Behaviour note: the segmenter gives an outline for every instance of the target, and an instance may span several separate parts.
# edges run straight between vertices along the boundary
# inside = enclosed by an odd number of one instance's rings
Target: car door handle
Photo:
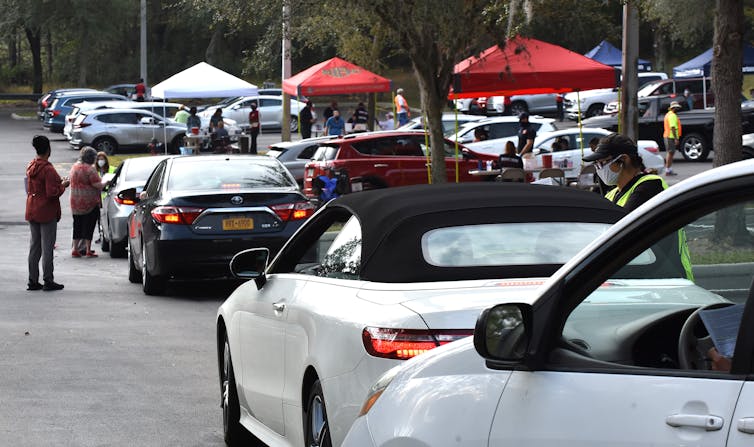
[[[374,164],[374,168],[386,168],[390,166],[388,164],[378,163],[376,164]]]
[[[285,303],[277,302],[272,304],[273,310],[276,312],[283,312],[286,306]]]
[[[749,417],[745,418],[739,419],[737,425],[737,429],[741,432],[749,434],[754,434],[754,417]]]
[[[703,428],[707,431],[715,431],[720,430],[723,426],[724,421],[722,417],[711,415],[700,415],[680,414],[676,414],[667,417],[666,420],[667,425],[674,427],[690,427]]]

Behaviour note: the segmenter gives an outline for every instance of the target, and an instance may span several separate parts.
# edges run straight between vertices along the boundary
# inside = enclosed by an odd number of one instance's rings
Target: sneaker
[[[80,252],[79,251],[74,249],[75,250],[72,250],[71,256],[75,258],[78,258],[82,256]]]
[[[62,290],[64,287],[64,285],[51,281],[49,282],[45,282],[43,286],[43,290],[46,291],[53,291]]]
[[[668,170],[668,171],[665,172],[665,175],[668,176],[675,176],[678,174],[673,171]]]
[[[27,285],[27,291],[32,291],[41,290],[43,287],[43,285],[38,282],[29,282]]]

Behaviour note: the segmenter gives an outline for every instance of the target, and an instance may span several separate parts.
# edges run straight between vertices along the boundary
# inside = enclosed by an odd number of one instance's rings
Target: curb
[[[11,115],[10,115],[13,120],[33,120],[37,118],[35,117],[28,117],[19,115],[15,113],[11,113]]]

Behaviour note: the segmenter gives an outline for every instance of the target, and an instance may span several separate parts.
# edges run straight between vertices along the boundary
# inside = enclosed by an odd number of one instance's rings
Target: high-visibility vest
[[[680,138],[682,133],[681,132],[681,123],[674,111],[671,109],[669,109],[664,118],[664,129],[663,138]],[[674,136],[671,129],[672,127],[676,127],[676,135]]]
[[[404,113],[408,112],[409,108],[409,107],[406,100],[405,99],[402,95],[396,95],[394,99],[395,103],[396,112],[399,113]]]
[[[678,243],[680,259],[681,263],[686,274],[687,279],[693,281],[694,279],[686,235],[684,229],[678,229]],[[624,207],[633,192],[637,186],[646,181],[655,180],[660,180],[663,190],[669,187],[663,178],[657,175],[644,175],[637,180],[628,191],[615,202],[619,206]],[[612,202],[618,193],[619,189],[616,187],[608,192],[605,197]]]

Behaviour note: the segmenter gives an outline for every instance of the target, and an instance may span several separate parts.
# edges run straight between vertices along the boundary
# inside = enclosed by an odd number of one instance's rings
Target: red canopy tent
[[[450,99],[486,96],[500,96],[518,94],[560,93],[600,88],[616,87],[618,79],[617,71],[613,68],[556,45],[534,39],[519,36],[508,40],[504,49],[497,46],[490,47],[479,55],[470,57],[455,65],[453,85],[449,95]]]
[[[283,90],[290,95],[318,96],[363,93],[388,92],[392,90],[392,81],[342,59],[335,57],[311,67],[283,81]]]

